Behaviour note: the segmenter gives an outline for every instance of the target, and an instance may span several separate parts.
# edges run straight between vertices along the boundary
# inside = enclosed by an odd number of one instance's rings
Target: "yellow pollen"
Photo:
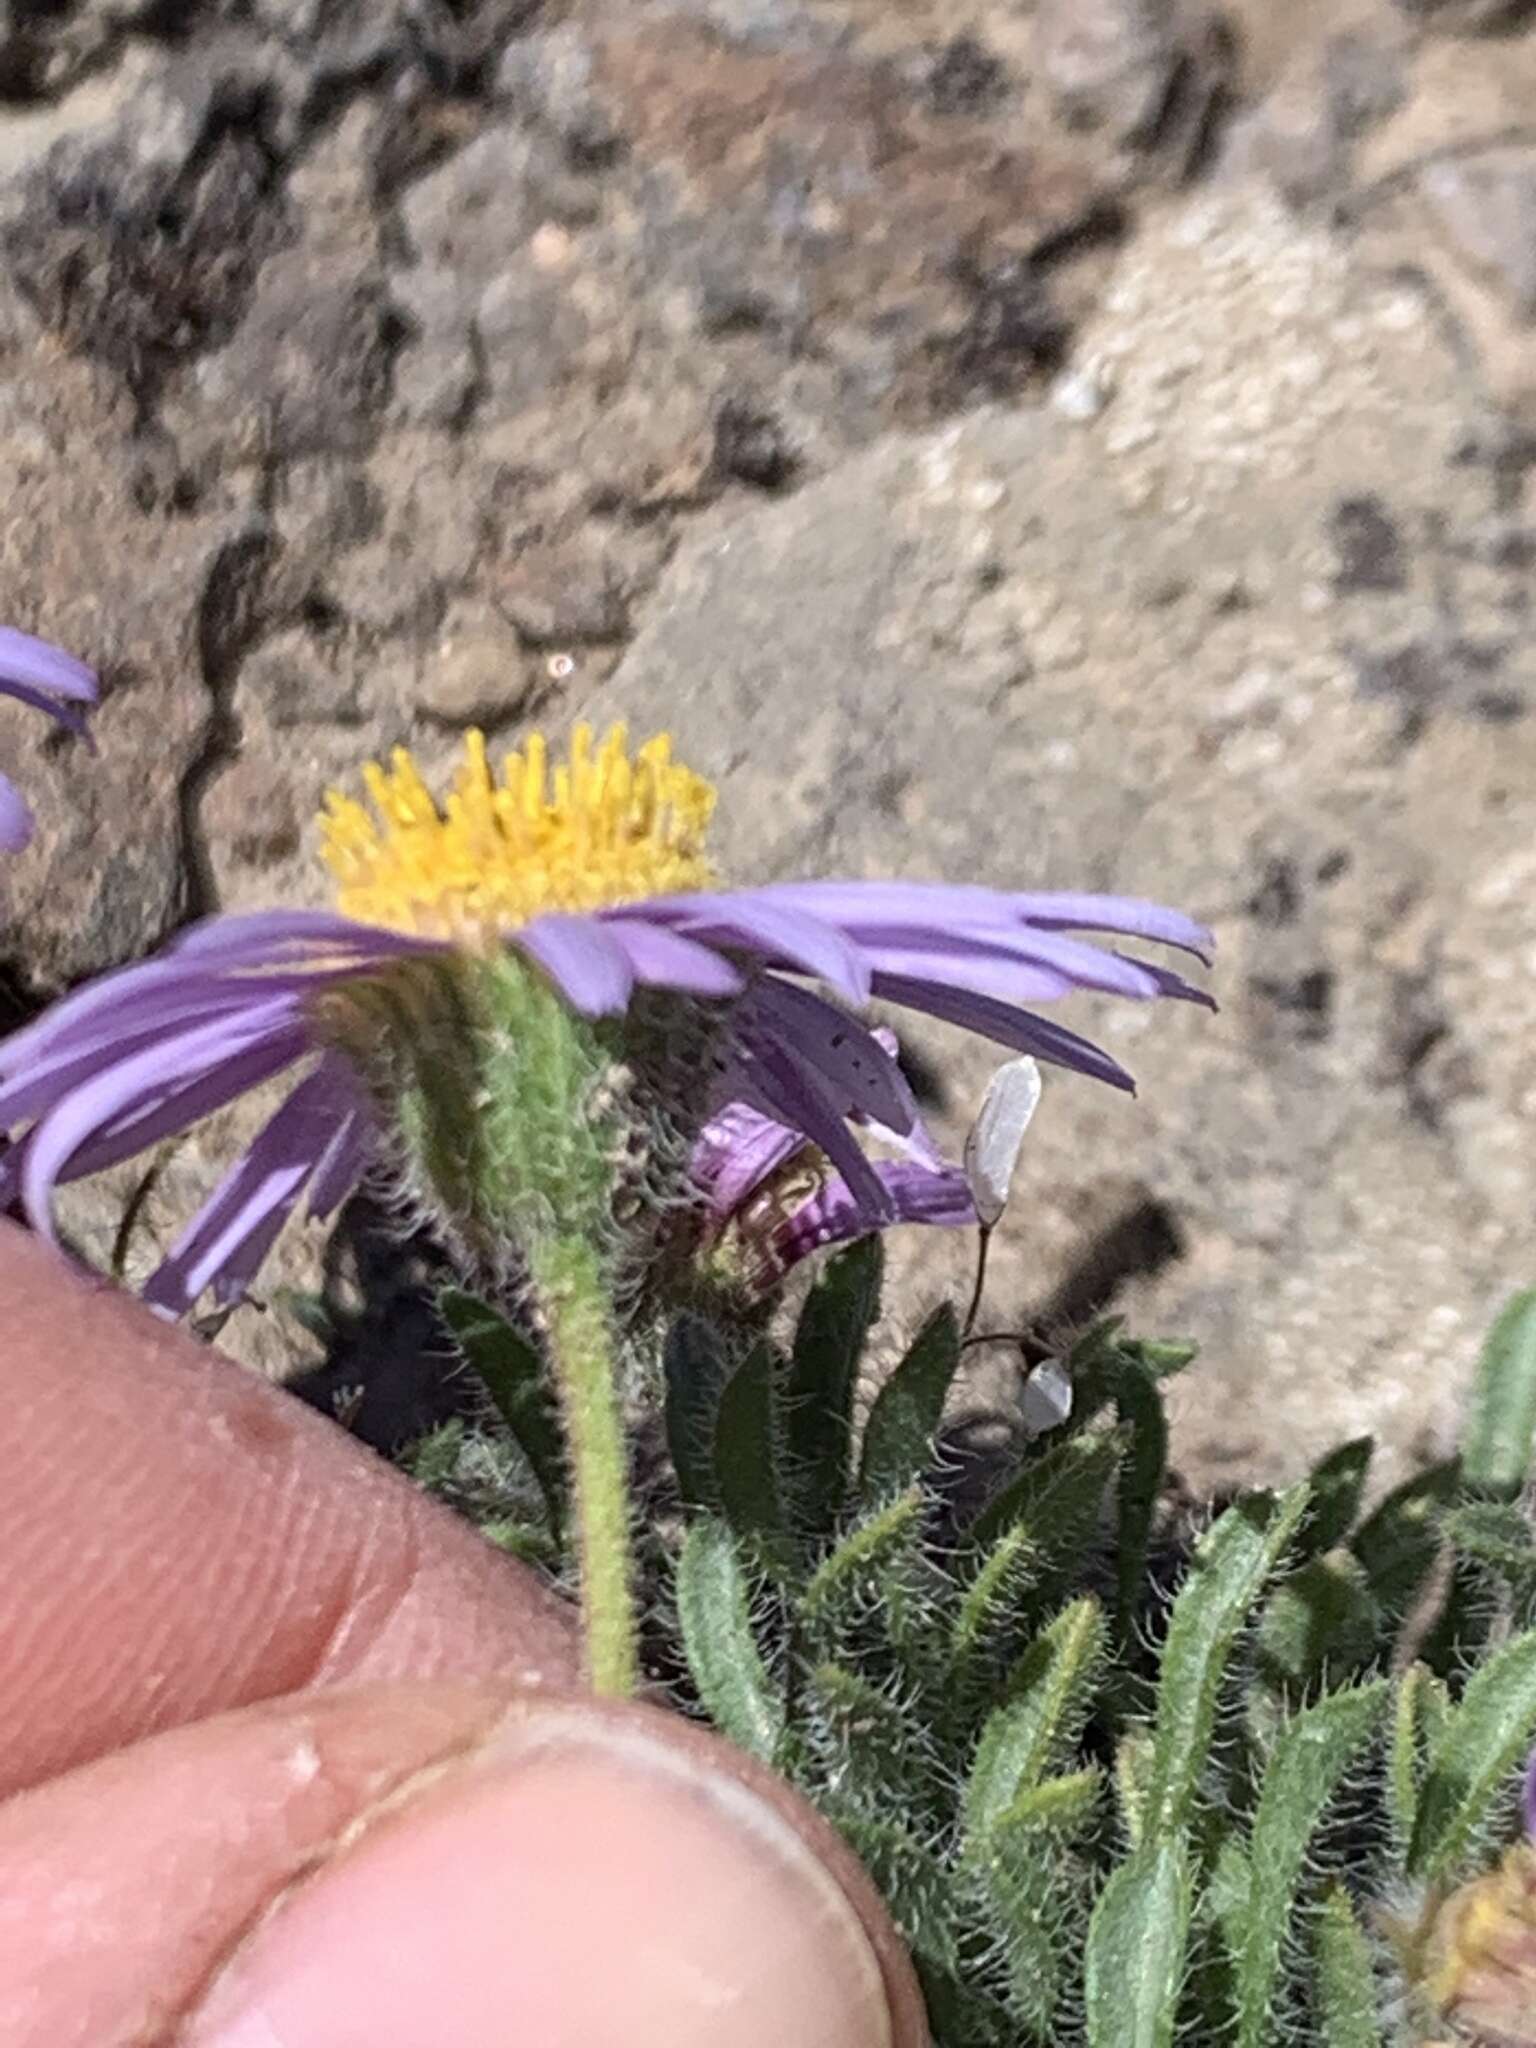
[[[323,855],[336,880],[338,909],[346,916],[419,935],[490,944],[498,934],[550,911],[582,912],[648,897],[712,887],[716,879],[702,848],[716,793],[710,783],[672,760],[670,736],[652,738],[631,757],[625,727],[616,724],[597,746],[590,725],[574,728],[568,758],[550,765],[541,734],[504,758],[499,782],[493,774],[483,734],[471,731],[453,789],[441,807],[427,788],[408,750],[396,748],[387,769],[372,762],[362,772],[372,807],[332,789],[320,818]]]

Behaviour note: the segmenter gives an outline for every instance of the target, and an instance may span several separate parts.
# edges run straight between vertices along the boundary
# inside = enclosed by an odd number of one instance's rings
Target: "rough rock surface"
[[[996,1309],[1059,1328],[1104,1299],[1207,1345],[1180,1417],[1180,1456],[1197,1478],[1288,1471],[1339,1431],[1373,1428],[1407,1461],[1443,1442],[1481,1325],[1526,1258],[1536,1185],[1525,1128],[1535,1097],[1532,644],[1536,38],[1525,7],[1460,0],[981,0],[959,21],[947,0],[454,0],[230,0],[197,7],[61,0],[0,28],[0,440],[9,492],[0,550],[0,614],[97,660],[108,685],[95,759],[0,704],[0,756],[22,766],[44,828],[0,895],[0,1019],[218,906],[323,899],[310,818],[326,786],[399,739],[442,766],[472,723],[505,737],[585,711],[667,724],[723,782],[725,855],[744,876],[835,868],[1132,888],[1192,905],[1220,926],[1222,1016],[1081,1010],[1143,1077],[1135,1106],[1070,1080],[1052,1089],[996,1269]],[[150,1206],[151,1235],[214,1171],[244,1112],[177,1154]],[[957,1133],[986,1058],[922,1033]],[[278,1316],[233,1321],[234,1347],[275,1371],[298,1343]],[[122,1186],[85,1192],[71,1222],[100,1255],[110,1249]],[[959,1247],[913,1246],[919,1290]]]

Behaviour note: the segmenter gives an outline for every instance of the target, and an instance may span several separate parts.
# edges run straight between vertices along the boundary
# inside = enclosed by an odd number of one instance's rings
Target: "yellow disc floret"
[[[348,917],[420,935],[486,943],[545,911],[587,911],[653,896],[712,887],[717,880],[702,851],[716,792],[710,783],[672,760],[670,736],[655,737],[630,756],[625,727],[616,725],[596,747],[591,726],[575,727],[568,759],[550,764],[544,739],[536,734],[503,761],[500,781],[493,775],[483,734],[472,731],[452,793],[439,807],[406,748],[395,749],[388,770],[373,762],[363,772],[372,807],[332,790],[321,817],[323,852],[338,885],[338,908]]]

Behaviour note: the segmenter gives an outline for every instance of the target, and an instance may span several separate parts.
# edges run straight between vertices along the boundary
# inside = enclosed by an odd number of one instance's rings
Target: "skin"
[[[920,2048],[927,2037],[912,1971],[868,1881],[831,1831],[782,1784],[713,1737],[648,1705],[601,1703],[583,1696],[569,1614],[534,1580],[318,1416],[219,1358],[0,1219],[0,2034],[0,2048],[471,2048],[588,2048],[620,2038],[633,2047]]]

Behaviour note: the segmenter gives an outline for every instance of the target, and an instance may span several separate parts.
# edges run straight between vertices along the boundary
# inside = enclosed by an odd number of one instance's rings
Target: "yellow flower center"
[[[670,736],[652,738],[631,757],[625,727],[616,725],[596,747],[590,725],[573,731],[569,759],[550,766],[543,736],[533,734],[523,751],[508,754],[496,781],[481,732],[470,732],[454,789],[440,808],[406,748],[395,749],[388,769],[371,762],[362,772],[372,807],[332,789],[321,817],[323,854],[336,880],[338,909],[346,916],[411,933],[483,944],[542,913],[587,911],[657,895],[709,888],[717,879],[702,850],[716,792],[710,783],[672,760]]]

